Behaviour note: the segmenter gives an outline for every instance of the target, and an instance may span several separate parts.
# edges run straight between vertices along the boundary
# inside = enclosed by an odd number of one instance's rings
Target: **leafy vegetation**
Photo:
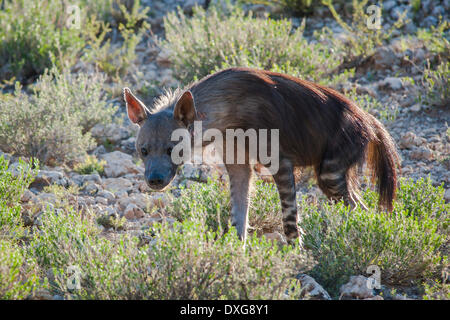
[[[193,80],[198,79],[220,69],[236,66],[246,66],[286,73],[312,80],[327,80],[327,71],[334,69],[339,65],[340,59],[335,57],[328,48],[318,43],[309,43],[303,36],[303,26],[293,30],[291,21],[286,19],[279,20],[255,18],[251,14],[247,15],[237,7],[228,15],[214,8],[206,13],[203,9],[198,7],[190,19],[181,11],[169,14],[165,19],[166,40],[162,42],[163,47],[170,52],[176,75],[182,82],[187,83]],[[239,30],[246,30],[245,34]]]
[[[94,142],[90,135],[89,130],[97,123],[109,123],[117,109],[107,104],[102,88],[105,78],[98,75],[89,76],[82,74],[76,76],[66,73],[59,73],[55,68],[40,77],[31,96],[22,90],[21,86],[17,82],[14,94],[0,96],[0,111],[1,115],[0,132],[0,148],[10,153],[39,159],[44,163],[63,163],[84,155],[86,151],[94,146]]]
[[[77,164],[74,168],[75,172],[79,173],[80,174],[88,174],[97,173],[101,175],[103,175],[104,171],[104,166],[106,163],[106,161],[102,160],[99,161],[95,156],[89,155],[85,158],[84,162]]]
[[[112,0],[81,1],[74,7],[71,3],[55,0],[48,0],[41,2],[29,0],[3,1],[5,8],[0,11],[0,66],[0,79],[16,79],[22,82],[37,78],[47,69],[56,66],[61,70],[72,67],[84,53],[85,61],[94,62],[109,75],[116,77],[125,73],[135,57],[135,50],[137,43],[141,40],[143,33],[148,27],[144,20],[149,9],[141,10],[139,1],[133,1],[133,5],[128,7],[121,3],[128,1]],[[112,33],[111,25],[118,30],[124,44],[118,48],[112,47],[110,41]],[[135,29],[140,32],[134,33]]]

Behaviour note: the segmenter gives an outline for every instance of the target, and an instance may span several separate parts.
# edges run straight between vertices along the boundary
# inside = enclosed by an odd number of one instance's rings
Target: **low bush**
[[[105,160],[101,160],[99,161],[96,157],[92,155],[89,155],[85,158],[84,162],[78,164],[74,167],[74,171],[80,174],[87,174],[98,173],[99,175],[103,175],[104,171],[104,166],[106,165],[106,161]]]
[[[410,180],[401,182],[399,194],[392,213],[378,212],[376,208],[377,195],[371,191],[366,191],[364,197],[369,206],[368,212],[358,209],[351,211],[340,203],[335,205],[325,204],[320,208],[308,205],[304,199],[300,202],[300,211],[302,215],[302,226],[305,232],[305,246],[309,248],[318,263],[310,273],[333,294],[337,294],[339,286],[346,282],[350,275],[365,274],[369,265],[377,265],[381,270],[381,283],[385,285],[406,285],[417,284],[427,276],[434,277],[446,262],[447,258],[441,249],[448,239],[449,218],[447,213],[450,208],[450,204],[445,204],[442,187],[436,188],[431,185],[431,181],[420,180],[415,183]]]
[[[286,73],[307,79],[317,81],[327,79],[327,73],[337,67],[341,61],[333,55],[331,50],[319,43],[308,42],[303,36],[304,25],[294,31],[290,20],[278,20],[254,18],[251,14],[247,15],[236,6],[228,15],[213,8],[206,13],[202,8],[198,7],[194,10],[194,15],[190,19],[180,10],[176,13],[170,13],[165,19],[166,40],[161,45],[171,54],[170,58],[174,66],[175,74],[180,81],[185,84],[223,68],[239,66],[263,69]]]
[[[326,28],[321,31],[322,35],[328,34],[328,37],[331,41],[332,45],[339,54],[344,60],[344,64],[340,67],[349,68],[358,67],[364,60],[372,55],[377,47],[382,46],[391,36],[394,30],[401,28],[405,23],[405,18],[406,12],[400,15],[396,22],[388,29],[383,29],[382,24],[378,27],[374,24],[375,20],[370,17],[375,12],[368,13],[367,9],[369,5],[369,0],[352,0],[352,17],[350,23],[345,22],[338,12],[336,11],[332,0],[322,0],[323,4],[328,7],[332,15],[345,32],[346,36],[346,42],[336,38],[330,30]],[[379,6],[380,13],[383,8]]]
[[[0,299],[23,299],[27,298],[33,294],[34,290],[45,286],[44,282],[40,283],[40,277],[38,265],[34,259],[28,256],[26,250],[19,245],[19,241],[23,236],[25,231],[21,217],[21,210],[19,202],[24,192],[32,181],[37,173],[37,169],[32,169],[24,161],[20,160],[17,166],[11,167],[8,161],[2,156],[0,158]]]
[[[450,86],[449,82],[450,74],[450,61],[447,60],[442,62],[437,66],[435,70],[431,69],[429,61],[425,68],[423,74],[421,86],[422,86],[423,90],[419,91],[418,99],[423,103],[425,103],[431,106],[438,106],[445,107],[450,104]]]
[[[299,297],[299,284],[294,276],[304,267],[302,256],[298,250],[287,247],[279,248],[263,238],[251,237],[248,241],[248,245],[245,250],[235,232],[217,233],[210,231],[203,220],[193,220],[172,224],[154,224],[151,229],[154,238],[149,245],[139,246],[138,239],[124,235],[113,241],[101,237],[89,213],[82,216],[70,210],[57,212],[48,211],[43,214],[41,231],[35,235],[28,248],[29,253],[39,264],[43,270],[52,270],[53,275],[49,281],[54,293],[74,299],[282,299]],[[80,290],[71,290],[66,284],[72,270],[79,270]]]
[[[4,237],[9,238],[9,237],[20,238],[23,233],[23,224],[21,218],[21,210],[19,202],[24,192],[37,174],[38,161],[34,162],[35,169],[31,169],[30,166],[20,159],[18,165],[13,168],[9,166],[9,161],[2,156],[0,156],[0,238]]]
[[[26,250],[17,245],[17,243],[0,239],[0,299],[5,299],[9,300],[14,299],[25,299],[31,297],[34,291],[38,288],[43,288],[47,285],[45,283],[41,284],[39,274],[39,268],[35,260],[27,256]]]
[[[79,52],[84,46],[80,28],[67,28],[66,23],[69,19],[67,8],[63,2],[54,0],[41,2],[25,0],[17,1],[2,1],[5,6],[4,10],[0,10],[0,66],[0,79],[8,79],[14,77],[21,81],[38,76],[55,63],[58,67],[69,67],[74,63]]]
[[[23,156],[36,158],[47,164],[62,163],[74,160],[78,157],[84,155],[86,151],[94,146],[94,142],[90,135],[89,130],[97,123],[110,123],[116,108],[108,104],[101,88],[104,82],[104,78],[97,75],[89,76],[82,74],[75,76],[65,73],[58,73],[55,68],[41,76],[31,96],[25,93],[19,84],[16,84],[15,94],[0,96],[0,148],[7,152]]]

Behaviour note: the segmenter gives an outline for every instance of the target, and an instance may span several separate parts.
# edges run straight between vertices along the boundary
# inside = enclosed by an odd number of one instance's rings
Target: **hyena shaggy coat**
[[[335,90],[284,74],[245,68],[232,68],[218,72],[190,85],[186,89],[168,93],[157,101],[152,109],[147,109],[144,104],[135,97],[128,88],[123,89],[129,119],[140,126],[136,142],[136,148],[145,165],[145,179],[152,189],[161,189],[168,185],[176,174],[177,165],[172,163],[170,155],[175,142],[171,141],[171,133],[178,128],[191,128],[194,120],[201,120],[203,129],[216,128],[225,134],[225,129],[275,129],[279,129],[279,169],[273,176],[281,199],[283,226],[287,240],[292,243],[300,236],[299,232],[294,175],[294,167],[312,166],[315,170],[319,188],[331,199],[338,200],[343,199],[346,204],[353,206],[364,205],[359,198],[356,167],[366,161],[372,172],[372,178],[377,181],[380,206],[390,211],[395,197],[399,159],[393,140],[381,123]],[[245,240],[252,168],[247,156],[245,164],[225,164],[229,175],[232,204],[232,222],[241,238]]]

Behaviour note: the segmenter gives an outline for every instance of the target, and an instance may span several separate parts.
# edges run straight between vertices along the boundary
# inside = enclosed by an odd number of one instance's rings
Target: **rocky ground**
[[[124,124],[97,125],[90,131],[100,144],[92,153],[106,162],[103,175],[95,174],[82,175],[65,167],[42,167],[36,179],[22,198],[24,211],[36,205],[54,205],[57,200],[54,194],[45,191],[43,187],[54,184],[66,187],[73,186],[79,189],[79,194],[70,196],[68,200],[71,204],[76,204],[79,209],[88,208],[101,216],[125,217],[128,222],[119,230],[104,224],[104,234],[111,237],[118,233],[126,232],[138,236],[144,228],[155,221],[172,220],[164,212],[163,208],[177,192],[176,186],[172,193],[151,192],[143,179],[143,166],[135,156],[135,137],[137,130],[125,117],[124,105],[121,101],[115,100],[121,107]],[[401,79],[405,70],[402,66],[407,54],[414,61],[423,60],[428,53],[426,47],[414,47],[402,52],[398,48],[398,43],[392,41],[390,45],[378,49],[376,57],[367,68],[375,71],[370,81],[364,73],[358,73],[352,84],[356,86],[359,91],[368,93],[393,110],[397,110],[397,115],[394,121],[385,121],[385,124],[397,143],[402,159],[402,176],[415,179],[430,176],[435,185],[444,184],[446,201],[450,201],[450,137],[448,125],[450,121],[450,107],[436,108],[418,103],[414,99],[413,87]],[[138,59],[135,67],[138,75],[143,82],[152,82],[157,78],[160,87],[173,87],[179,85],[171,69],[171,65],[167,53],[160,50],[152,39],[138,47]],[[163,16],[180,5],[185,12],[191,11],[194,3],[204,3],[204,1],[156,0],[146,0],[141,3],[150,6],[153,13],[149,21],[156,36],[163,37]],[[419,22],[410,22],[405,29],[412,34],[419,27],[429,27],[438,23],[438,16],[450,12],[450,1],[445,1],[436,6],[433,1],[422,1],[423,19]],[[341,289],[341,298],[383,299],[365,286],[367,279],[362,276],[354,276]],[[186,165],[174,182],[174,186],[194,180],[204,181],[213,170],[206,166],[196,167]],[[326,25],[339,34],[340,28],[326,12],[319,11],[315,16],[307,18],[307,28],[318,29]],[[311,296],[322,299],[330,299],[329,295],[310,276],[300,274],[299,278],[306,290]],[[412,11],[409,1],[384,1],[384,7],[387,12],[386,23],[391,23],[403,9]],[[411,67],[408,76],[419,81],[420,73]],[[39,224],[39,214],[30,217],[29,224]],[[270,8],[255,5],[252,9],[258,12],[264,12]],[[6,155],[12,161],[11,170],[17,168],[16,158]],[[295,18],[294,24],[300,25],[300,19]],[[399,295],[395,299],[405,299],[405,296]]]

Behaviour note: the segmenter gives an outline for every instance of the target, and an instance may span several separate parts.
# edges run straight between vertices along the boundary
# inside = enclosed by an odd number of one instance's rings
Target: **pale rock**
[[[97,193],[97,197],[101,197],[105,199],[110,203],[114,202],[115,200],[115,195],[111,192],[106,190],[102,190]]]
[[[368,287],[368,279],[364,276],[361,275],[357,276],[351,276],[349,282],[341,286],[340,291],[340,298],[350,298],[361,299],[372,298],[374,297],[373,290]]]
[[[108,179],[103,179],[103,185],[104,189],[109,191],[117,195],[118,191],[125,191],[126,193],[132,190],[133,186],[132,182],[127,179],[121,178],[106,178]]]
[[[278,232],[273,232],[271,233],[265,233],[264,235],[266,239],[272,241],[276,241],[280,243],[285,244],[287,243],[284,237]]]
[[[137,173],[141,172],[133,162],[131,156],[125,153],[118,151],[111,152],[101,155],[101,159],[106,161],[106,166],[105,164],[104,169],[105,175],[109,178],[114,178],[122,176],[129,173]]]
[[[108,199],[98,196],[95,199],[95,200],[97,204],[108,205]]]
[[[409,131],[401,137],[399,143],[399,147],[402,149],[411,149],[415,146],[418,146],[427,142],[424,138],[421,138],[414,134],[413,132]]]
[[[156,61],[159,66],[164,67],[168,67],[171,65],[170,56],[171,55],[169,50],[164,48],[165,49],[161,50],[156,58]]]
[[[33,192],[32,192],[28,189],[26,189],[23,193],[21,198],[21,202],[27,202],[31,200],[36,197],[35,196]]]
[[[396,77],[387,77],[379,84],[382,86],[387,87],[393,90],[398,90],[402,88],[403,87],[403,83],[401,79]]]
[[[100,124],[96,124],[90,131],[92,136],[98,140],[103,141],[108,141],[114,144],[119,142],[130,137],[130,132],[126,128],[121,126],[117,124],[112,123],[107,125]]]
[[[81,175],[79,174],[74,174],[71,176],[71,180],[79,186],[82,186],[88,182],[93,182],[100,185],[102,182],[102,180],[99,174],[98,173],[94,173],[92,174]]]
[[[432,160],[433,158],[433,153],[428,147],[424,146],[419,146],[421,147],[414,147],[410,154],[410,158],[416,160]]]
[[[421,104],[417,103],[418,104],[413,104],[415,105],[411,106],[409,110],[413,112],[418,112],[420,111],[422,107],[421,108]]]
[[[393,48],[385,47],[379,47],[375,52],[371,60],[374,64],[374,68],[380,70],[388,69],[395,65],[397,60],[395,53],[392,49]]]
[[[133,154],[135,151],[135,147],[136,139],[135,137],[131,137],[127,139],[122,141],[120,145],[122,150],[126,152],[128,154]]]
[[[136,194],[131,194],[127,197],[125,197],[118,199],[117,203],[120,209],[123,210],[130,204],[133,204],[142,209],[146,209],[152,205],[152,203],[149,197],[145,194],[138,193]]]
[[[320,285],[311,277],[305,274],[299,274],[296,278],[300,281],[301,285],[301,289],[300,296],[302,299],[305,298],[311,300],[331,300],[331,298],[327,291]]]
[[[444,194],[444,198],[446,202],[450,202],[450,189],[446,189],[446,190]]]
[[[54,185],[54,184],[65,187],[68,186],[68,181],[65,177],[64,174],[58,171],[39,170],[39,171],[34,181],[32,182],[30,186],[34,187],[35,186],[43,186]]]
[[[378,295],[376,296],[363,299],[361,300],[383,300],[385,299],[381,296]]]
[[[151,204],[155,207],[159,208],[163,208],[167,206],[169,204],[169,200],[168,196],[164,193],[152,193],[151,196]]]
[[[87,194],[92,195],[96,194],[100,189],[101,191],[101,186],[96,184],[95,182],[91,181],[87,181],[83,186],[81,190],[82,190]]]
[[[383,2],[383,11],[388,12],[397,5],[397,2],[394,0],[389,0],[385,2]]]
[[[144,215],[145,214],[143,210],[132,203],[128,204],[124,211],[124,217],[129,220],[142,218]]]

